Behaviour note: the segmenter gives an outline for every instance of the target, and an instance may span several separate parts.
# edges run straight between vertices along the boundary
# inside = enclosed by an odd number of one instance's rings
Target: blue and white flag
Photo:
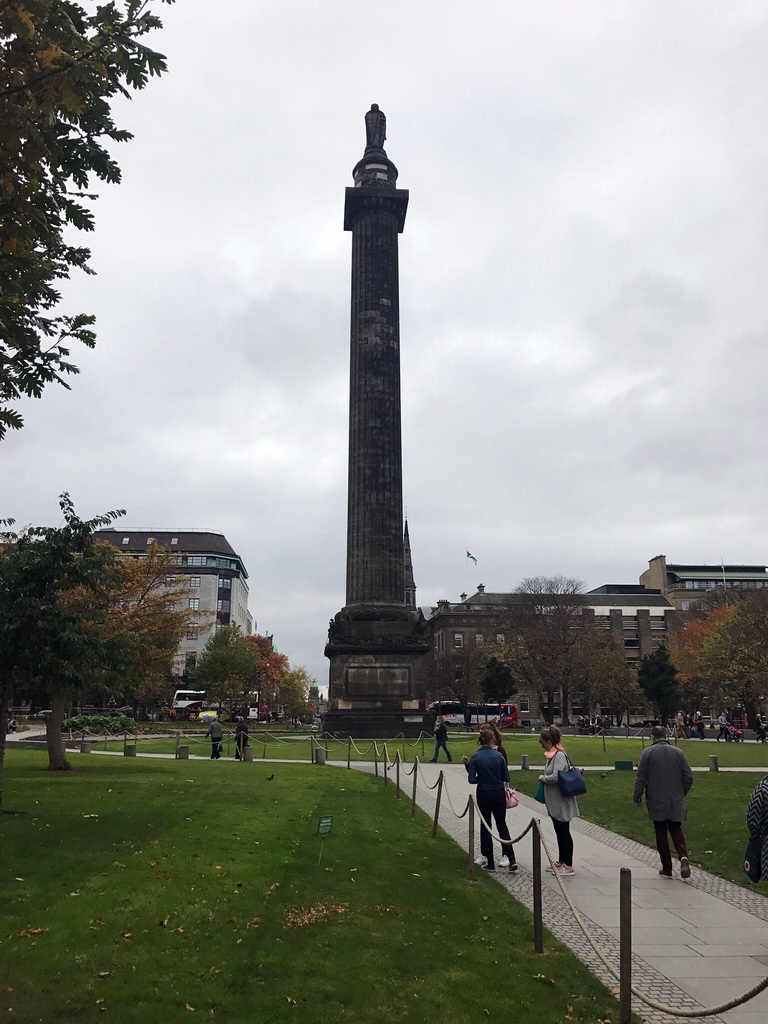
[[[467,560],[472,560],[475,565],[477,565],[477,558],[468,551],[467,550],[466,555]]]

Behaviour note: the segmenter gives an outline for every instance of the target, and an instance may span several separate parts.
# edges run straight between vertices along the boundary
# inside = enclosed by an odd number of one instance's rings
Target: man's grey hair
[[[654,726],[651,730],[651,737],[653,740],[664,739],[667,735],[667,731],[665,727],[661,726]]]

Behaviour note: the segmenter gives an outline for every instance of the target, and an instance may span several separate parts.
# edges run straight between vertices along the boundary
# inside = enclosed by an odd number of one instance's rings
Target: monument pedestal
[[[432,733],[432,717],[424,711],[423,658],[429,647],[422,612],[402,605],[377,605],[346,606],[331,622],[325,654],[330,659],[329,708],[324,717],[324,729],[339,736],[391,738],[401,733],[416,738],[423,731]]]

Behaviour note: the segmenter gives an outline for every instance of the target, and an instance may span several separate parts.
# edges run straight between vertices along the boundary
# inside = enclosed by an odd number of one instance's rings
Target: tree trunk
[[[3,814],[3,791],[4,769],[4,761],[6,745],[7,725],[9,714],[9,704],[11,697],[10,690],[0,684],[0,814]]]
[[[570,693],[570,683],[563,683],[561,690],[561,720],[563,727],[569,727],[570,725],[569,711]]]
[[[46,737],[49,759],[48,771],[71,771],[72,765],[67,761],[64,740],[62,734],[62,725],[64,718],[65,698],[63,694],[55,694],[51,700],[51,714],[46,717]]]

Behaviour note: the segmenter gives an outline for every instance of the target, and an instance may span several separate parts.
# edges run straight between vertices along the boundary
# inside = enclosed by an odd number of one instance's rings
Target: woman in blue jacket
[[[509,773],[505,759],[493,746],[496,737],[491,727],[483,726],[478,737],[479,748],[469,759],[462,755],[462,761],[467,769],[470,784],[477,784],[477,805],[482,819],[490,824],[492,818],[495,823],[497,832],[502,839],[510,839],[510,834],[506,822],[506,802],[505,791],[509,782]],[[478,862],[484,870],[495,871],[493,838],[481,819],[480,834],[480,844],[481,856]],[[513,845],[507,844],[503,847],[499,867],[509,867],[509,871],[517,871],[517,866]]]

